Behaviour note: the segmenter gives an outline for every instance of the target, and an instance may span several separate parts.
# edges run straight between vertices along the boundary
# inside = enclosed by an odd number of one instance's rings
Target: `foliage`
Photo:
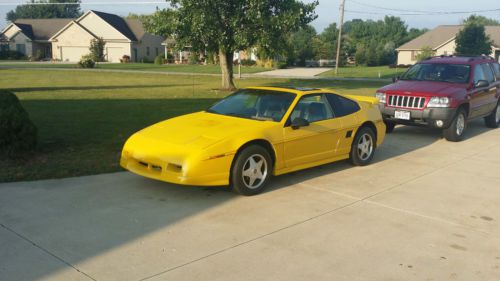
[[[88,54],[83,56],[82,57],[78,63],[78,66],[81,68],[94,68],[96,63],[95,62],[92,55]]]
[[[99,38],[95,39],[95,38],[91,40],[90,45],[89,52],[90,50],[90,55],[91,59],[95,62],[104,62],[105,58],[104,54],[105,44],[106,44],[103,38]]]
[[[125,64],[130,62],[131,58],[131,57],[127,55],[123,55],[121,59],[120,58],[120,63],[125,63]]]
[[[290,40],[290,46],[289,51],[287,55],[288,60],[300,66],[305,66],[307,60],[313,59],[315,56],[315,50],[313,46],[313,41],[317,36],[316,30],[312,26],[308,25],[297,32],[291,35]]]
[[[165,61],[165,56],[166,55],[162,54],[157,56],[156,57],[154,61],[155,64],[158,65],[163,65]]]
[[[82,15],[80,8],[80,0],[31,0],[23,5],[18,5],[15,9],[8,12],[6,17],[7,21],[13,22],[18,19],[34,19],[57,18],[76,18]],[[75,3],[73,4],[61,4],[33,5],[33,3]]]
[[[44,57],[43,51],[41,49],[37,49],[33,57],[32,56],[32,60],[37,61],[39,61],[43,59]]]
[[[4,90],[0,90],[0,155],[5,155],[12,158],[16,157],[23,153],[31,151],[35,149],[37,142],[37,130],[35,126],[31,121],[27,112],[25,111],[16,95],[10,92]]]
[[[241,65],[244,66],[254,66],[256,65],[256,61],[249,59],[242,59],[241,61]]]
[[[468,19],[463,20],[462,24],[464,25],[468,25],[469,24],[474,23],[478,25],[489,26],[498,26],[500,25],[500,21],[494,19],[483,17],[485,16],[477,15],[472,15],[467,18]]]
[[[492,52],[492,40],[486,35],[485,28],[483,25],[476,24],[475,22],[470,22],[459,32],[456,38],[456,48],[455,52],[459,55],[473,56],[484,55],[490,55]]]
[[[157,11],[144,25],[150,32],[168,37],[175,37],[179,46],[192,46],[192,51],[217,53],[223,74],[222,81],[224,89],[235,89],[233,78],[233,53],[238,50],[243,50],[253,47],[260,47],[270,58],[279,55],[286,47],[285,42],[288,35],[311,22],[316,18],[315,9],[318,4],[317,0],[307,5],[297,0],[279,0],[271,1],[249,0],[219,0],[209,1],[187,0],[166,0],[171,4],[171,8]]]
[[[434,56],[436,52],[431,48],[433,47],[428,46],[424,46],[416,57],[417,61],[421,61],[427,58]]]
[[[19,52],[10,50],[3,50],[5,51],[0,51],[0,60],[22,60],[26,59],[25,55]]]

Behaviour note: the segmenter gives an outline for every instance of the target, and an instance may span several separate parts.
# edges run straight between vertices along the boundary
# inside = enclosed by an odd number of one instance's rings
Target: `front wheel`
[[[485,123],[488,128],[498,128],[500,124],[500,102],[499,100],[495,109],[490,115],[485,118]]]
[[[466,111],[462,108],[460,109],[459,109],[449,128],[445,129],[444,132],[444,137],[449,141],[454,142],[458,142],[463,140],[464,139],[464,135],[467,128],[467,115]]]
[[[353,165],[358,166],[365,166],[369,164],[373,159],[375,153],[376,141],[376,137],[374,131],[370,128],[366,127],[362,127],[356,135],[351,148],[350,157],[350,161]]]
[[[242,195],[249,196],[255,195],[261,193],[265,188],[271,176],[272,164],[271,158],[269,152],[263,147],[256,145],[252,145],[245,148],[237,155],[231,171],[231,184],[234,191]]]

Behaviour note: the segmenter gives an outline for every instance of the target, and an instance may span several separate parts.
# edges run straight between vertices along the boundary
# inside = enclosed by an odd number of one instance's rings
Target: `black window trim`
[[[324,121],[336,119],[337,118],[335,112],[332,107],[327,97],[325,96],[328,94],[333,94],[331,93],[326,93],[321,92],[317,93],[314,93],[302,95],[297,102],[293,108],[290,112],[289,117],[288,115],[287,120],[285,123],[284,127],[290,127],[292,122],[291,117],[295,109],[298,105],[301,99],[304,98],[311,96],[313,96],[324,95],[327,102],[327,104],[332,112],[333,117],[325,119],[312,122],[310,123],[315,123]]]
[[[355,111],[349,114],[343,116],[335,117],[336,118],[340,118],[354,114],[360,111],[361,111],[361,107],[358,102],[354,100],[334,93],[328,93],[335,96],[336,96],[340,98],[346,99],[350,101],[351,101],[357,105],[358,109]],[[335,109],[334,107],[327,98],[329,104],[333,111],[335,116],[337,116],[336,112],[335,114]]]

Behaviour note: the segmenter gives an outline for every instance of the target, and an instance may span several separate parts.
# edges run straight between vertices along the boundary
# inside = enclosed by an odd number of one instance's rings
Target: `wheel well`
[[[461,104],[458,108],[458,109],[463,108],[466,112],[468,117],[470,114],[470,104],[468,103],[463,103],[465,104]]]
[[[374,123],[370,121],[368,121],[364,123],[360,126],[360,128],[367,127],[373,130],[374,133],[376,138],[378,137],[377,130],[377,129]]]
[[[258,140],[254,140],[246,143],[240,147],[236,153],[237,156],[242,150],[251,145],[258,145],[266,149],[271,157],[273,167],[276,162],[276,155],[274,150],[272,146],[267,140],[260,139]]]

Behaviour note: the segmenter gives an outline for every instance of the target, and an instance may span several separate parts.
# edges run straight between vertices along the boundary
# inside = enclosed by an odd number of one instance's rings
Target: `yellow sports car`
[[[217,103],[207,110],[170,119],[151,126],[133,135],[125,144],[121,158],[121,166],[129,171],[146,177],[177,184],[207,186],[219,186],[230,185],[237,192],[244,195],[253,195],[262,191],[272,175],[279,175],[348,158],[355,165],[367,165],[374,157],[375,148],[383,142],[386,130],[378,106],[378,100],[372,97],[350,96],[340,95],[328,90],[299,88],[252,87],[240,90]]]

